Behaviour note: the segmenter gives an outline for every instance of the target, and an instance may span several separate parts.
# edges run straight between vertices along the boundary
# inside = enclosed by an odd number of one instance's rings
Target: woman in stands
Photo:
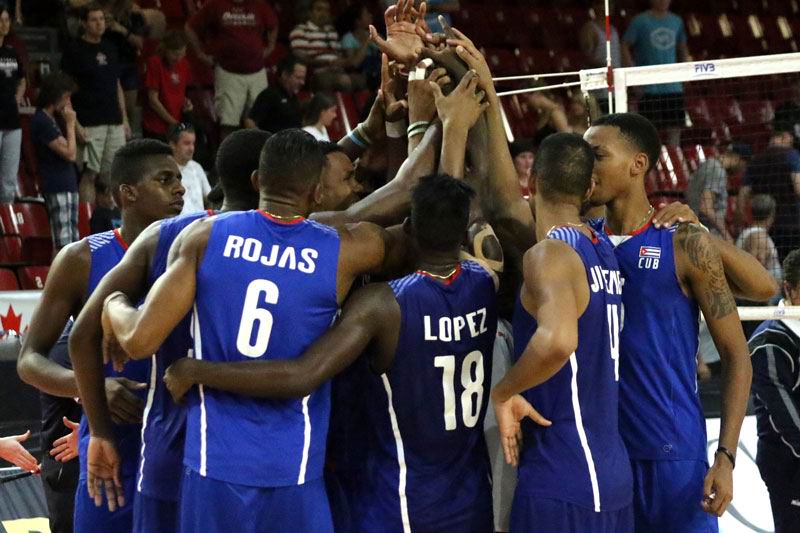
[[[330,141],[329,135],[327,129],[333,122],[336,118],[337,114],[336,101],[329,96],[322,93],[318,93],[308,102],[304,116],[304,125],[303,130],[309,133],[320,141]]]
[[[0,202],[7,203],[13,202],[17,187],[17,177],[20,159],[20,150],[22,137],[18,105],[23,105],[26,83],[22,62],[18,50],[9,42],[7,38],[11,30],[11,14],[8,7],[0,2],[0,187]]]
[[[47,207],[56,251],[73,242],[79,240],[78,223],[78,177],[75,165],[76,157],[76,114],[69,99],[76,88],[74,81],[65,74],[56,72],[44,79],[37,100],[37,109],[31,121],[31,135],[36,153],[38,170]],[[64,129],[59,125],[59,121],[63,121]]]

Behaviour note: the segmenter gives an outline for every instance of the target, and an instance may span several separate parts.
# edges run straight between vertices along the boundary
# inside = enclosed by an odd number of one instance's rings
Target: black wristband
[[[732,465],[732,468],[735,468],[735,464],[736,462],[735,457],[731,451],[726,448],[722,446],[719,446],[715,453],[715,456],[720,453],[724,454],[730,461]]]

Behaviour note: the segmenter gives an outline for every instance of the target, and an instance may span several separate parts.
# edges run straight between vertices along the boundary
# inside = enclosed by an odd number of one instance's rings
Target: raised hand
[[[386,54],[382,54],[381,77],[381,83],[380,92],[383,97],[383,105],[386,122],[397,122],[405,117],[408,109],[408,102],[404,99],[398,99],[397,94],[398,90],[396,78],[391,74],[389,64],[389,59]]]
[[[112,440],[100,437],[91,436],[88,447],[87,458],[87,487],[89,495],[94,501],[97,507],[103,506],[103,495],[105,494],[109,511],[114,512],[117,508],[125,505],[125,496],[120,477],[120,459],[115,445]]]
[[[187,357],[177,360],[171,365],[167,369],[163,378],[166,386],[172,397],[175,403],[182,403],[184,396],[195,383],[191,378],[191,368],[197,361]]]
[[[415,64],[424,45],[421,35],[428,32],[424,20],[427,8],[426,3],[422,1],[418,13],[413,6],[413,0],[398,0],[397,4],[389,7],[384,14],[384,18],[387,30],[387,40],[381,37],[373,25],[369,26],[371,40],[385,53],[392,59],[410,67]]]
[[[506,462],[513,466],[517,466],[519,461],[519,448],[522,439],[520,421],[527,417],[545,428],[553,423],[546,419],[532,407],[530,403],[517,393],[505,402],[492,401],[495,412]]]
[[[78,446],[79,440],[78,436],[79,432],[79,424],[71,421],[67,418],[63,416],[62,421],[65,426],[71,430],[69,434],[63,436],[53,442],[53,447],[49,453],[54,459],[60,462],[67,462],[77,457],[79,453]]]
[[[699,220],[695,212],[686,204],[679,202],[674,202],[664,206],[660,206],[653,218],[653,225],[656,227],[670,227],[679,223],[689,223],[698,224]]]
[[[448,38],[446,42],[449,46],[454,47],[457,54],[468,66],[478,74],[480,81],[479,85],[487,94],[491,94],[494,90],[491,71],[485,58],[470,39],[456,28],[451,28],[451,32],[455,35],[455,38]]]
[[[414,123],[420,121],[424,121],[429,122],[433,120],[436,114],[436,109],[435,96],[430,83],[437,84],[441,89],[452,82],[445,68],[433,68],[425,79],[418,79],[410,80],[408,84],[408,92],[407,96],[409,109],[409,122]],[[421,62],[418,67],[424,68],[425,64]]]
[[[437,112],[445,128],[454,127],[468,130],[472,127],[489,104],[482,101],[485,95],[483,91],[475,92],[479,82],[477,74],[473,71],[469,71],[462,79],[458,86],[448,96],[444,96],[438,83],[428,82],[434,94]]]
[[[0,438],[0,458],[5,460],[28,472],[39,473],[40,467],[35,458],[25,449],[21,443],[26,441],[31,435],[31,431],[29,430],[24,434]]]

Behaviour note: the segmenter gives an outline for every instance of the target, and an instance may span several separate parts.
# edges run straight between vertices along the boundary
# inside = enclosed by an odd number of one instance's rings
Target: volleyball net
[[[509,140],[529,138],[535,143],[542,125],[553,128],[542,119],[551,101],[561,108],[573,126],[582,100],[586,123],[606,112],[638,112],[651,120],[659,131],[662,145],[656,166],[646,179],[647,194],[655,207],[675,201],[687,202],[710,230],[756,256],[781,284],[783,277],[781,264],[790,252],[800,248],[800,153],[794,151],[800,147],[800,53],[794,53],[614,69],[610,76],[607,68],[495,78],[501,96]],[[779,318],[800,319],[800,308],[756,307],[740,307],[741,320],[758,321]]]

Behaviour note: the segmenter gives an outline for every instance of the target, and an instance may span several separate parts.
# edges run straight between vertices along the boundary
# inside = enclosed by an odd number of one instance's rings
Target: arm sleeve
[[[794,385],[793,373],[793,366],[796,355],[787,350],[787,346],[765,343],[754,348],[752,352],[753,377],[752,388],[753,393],[766,405],[773,427],[793,449],[796,455],[800,456],[800,403],[797,396],[792,389]]]
[[[51,124],[47,124],[38,117],[34,117],[31,123],[31,136],[34,143],[39,145],[46,146],[63,135],[60,130]]]
[[[793,149],[789,151],[788,159],[792,174],[793,173],[800,173],[800,152]]]
[[[678,28],[676,38],[676,42],[684,45],[687,41],[687,37],[685,29],[685,25],[682,18],[678,16]]]

